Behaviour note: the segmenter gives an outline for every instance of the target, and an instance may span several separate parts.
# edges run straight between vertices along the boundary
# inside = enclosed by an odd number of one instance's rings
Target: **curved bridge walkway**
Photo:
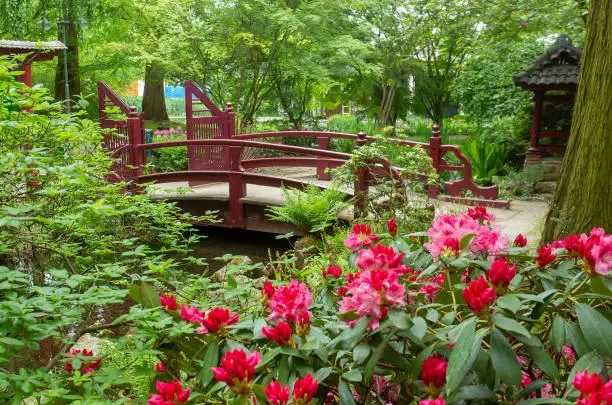
[[[179,205],[196,215],[203,214],[206,209],[219,209],[205,201],[225,202],[224,226],[258,229],[263,216],[250,211],[250,206],[282,203],[280,192],[275,193],[265,189],[283,186],[301,188],[313,182],[322,188],[329,186],[330,176],[326,169],[338,167],[350,159],[351,154],[328,150],[331,139],[352,139],[358,148],[377,139],[366,135],[363,131],[358,134],[306,131],[294,131],[236,134],[234,113],[230,103],[223,111],[216,107],[195,85],[188,81],[185,84],[187,122],[186,139],[163,142],[145,143],[143,116],[133,107],[128,107],[105,83],[98,83],[98,90],[101,128],[107,129],[104,139],[104,146],[117,160],[113,168],[113,180],[135,183],[154,183],[160,187],[153,198],[165,198],[180,201]],[[428,144],[396,139],[399,147],[421,147],[429,153],[434,168],[438,173],[455,172],[464,174],[459,180],[442,183],[442,187],[427,184],[425,174],[413,173],[412,177],[427,185],[427,198],[473,205],[509,208],[509,202],[497,199],[498,187],[480,187],[473,180],[470,163],[456,145],[442,145],[439,128],[435,124]],[[371,180],[377,176],[393,174],[397,181],[401,181],[401,169],[392,166],[388,159],[372,162],[369,168],[356,168],[356,180],[352,190],[345,190],[349,196],[355,196],[354,216],[359,216],[363,209]],[[187,148],[188,170],[184,171],[157,173],[144,173],[147,162],[147,151],[171,147]],[[282,144],[276,140],[288,137],[307,137],[315,140],[318,147],[301,147]],[[283,168],[283,175],[262,173],[262,168]],[[176,187],[181,185],[190,187],[189,193],[175,193]],[[450,153],[459,164],[449,164],[446,157]],[[311,168],[310,178],[304,178],[302,168]],[[290,172],[301,173],[302,176],[288,177]],[[120,113],[113,115],[109,107]],[[466,197],[466,190],[473,197]]]

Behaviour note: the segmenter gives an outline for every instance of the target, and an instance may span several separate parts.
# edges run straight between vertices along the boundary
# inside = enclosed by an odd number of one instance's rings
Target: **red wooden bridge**
[[[98,83],[98,90],[101,128],[109,130],[104,137],[104,146],[117,161],[113,168],[113,180],[137,183],[189,182],[191,186],[207,183],[229,183],[228,207],[221,225],[240,228],[258,229],[258,221],[251,219],[264,214],[252,215],[245,203],[247,185],[302,188],[308,183],[297,179],[254,172],[253,170],[268,167],[307,167],[316,168],[317,179],[329,181],[330,176],[326,169],[338,167],[351,158],[350,154],[328,150],[331,138],[354,139],[357,148],[377,140],[361,132],[357,134],[311,131],[290,131],[237,134],[235,128],[235,116],[230,103],[223,111],[215,105],[191,81],[185,81],[186,119],[186,139],[165,142],[145,143],[143,116],[133,107],[129,107],[103,82]],[[443,145],[438,125],[434,125],[429,144],[398,139],[399,144],[408,147],[419,146],[428,151],[434,168],[439,174],[445,172],[461,172],[464,178],[451,182],[443,182],[443,187],[428,185],[428,197],[473,205],[477,204],[498,207],[509,207],[509,202],[497,199],[498,187],[479,187],[473,180],[470,162],[456,145]],[[145,174],[143,169],[147,163],[147,150],[170,147],[186,147],[188,152],[188,170],[182,171]],[[372,163],[370,168],[359,168],[354,188],[356,217],[363,209],[370,182],[377,175],[393,173],[399,177],[400,170],[391,166],[388,160]],[[281,137],[308,137],[317,139],[318,148],[301,147],[265,141]],[[193,199],[186,203],[182,206],[196,215],[204,213],[206,206]],[[272,150],[281,155],[277,157],[259,157],[253,150]],[[449,164],[445,158],[446,153],[454,155],[461,164]],[[426,184],[426,176],[416,173],[416,178]],[[465,191],[469,191],[472,197],[465,197]],[[113,115],[112,110],[120,112]]]

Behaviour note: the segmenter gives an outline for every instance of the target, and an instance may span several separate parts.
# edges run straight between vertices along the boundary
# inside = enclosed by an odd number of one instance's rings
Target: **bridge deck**
[[[524,234],[534,242],[539,238],[539,231],[548,209],[547,203],[542,201],[514,201],[510,209],[487,208],[496,215],[497,219],[496,223],[513,239],[518,233]],[[152,195],[154,199],[170,199],[175,201],[186,200],[206,200],[229,201],[229,185],[225,183],[211,183],[189,187],[188,182],[175,182],[156,185],[157,190]],[[281,190],[277,188],[248,184],[247,189],[247,195],[241,200],[247,204],[264,206],[271,205],[282,205],[284,200]],[[283,168],[283,174],[289,177],[306,182],[324,186],[328,186],[332,183],[328,181],[317,180],[315,170],[306,168]],[[465,206],[458,204],[436,200],[429,200],[435,203],[437,213],[465,211]],[[352,220],[352,206],[343,214],[343,219]],[[414,194],[414,199],[422,201],[427,199],[426,195]],[[176,192],[183,187],[187,192]]]

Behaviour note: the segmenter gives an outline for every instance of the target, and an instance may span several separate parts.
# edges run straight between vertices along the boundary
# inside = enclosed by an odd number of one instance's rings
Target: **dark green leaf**
[[[203,386],[207,386],[213,378],[211,367],[217,367],[219,360],[219,348],[217,340],[215,338],[210,344],[207,350],[202,364],[202,368],[199,374],[200,381]]]
[[[526,344],[525,348],[538,366],[546,375],[554,381],[557,382],[561,379],[557,368],[554,362],[547,352],[541,348],[537,347],[527,346]]]
[[[491,360],[493,367],[500,378],[503,381],[510,385],[518,387],[521,383],[521,371],[516,354],[512,347],[502,333],[496,329],[491,329],[490,334],[491,356]]]
[[[384,352],[391,335],[388,335],[376,348],[373,352],[371,356],[365,366],[364,371],[364,380],[366,383],[369,382],[375,370],[377,364]]]
[[[348,385],[345,381],[340,381],[338,385],[338,390],[340,401],[340,405],[354,405],[355,403],[353,394]]]
[[[361,341],[362,335],[366,328],[369,321],[369,317],[363,317],[353,326],[346,329],[338,336],[331,341],[328,345],[328,348],[333,348],[346,349],[355,343]]]
[[[348,381],[356,382],[360,382],[362,379],[362,373],[360,369],[353,369],[343,374],[342,377]]]
[[[363,363],[367,358],[371,351],[371,347],[368,343],[364,342],[362,342],[354,348],[353,353],[353,359],[355,363],[359,365]]]
[[[573,349],[574,349],[578,356],[581,356],[591,351],[585,339],[581,330],[575,323],[571,322],[565,322],[566,329],[566,337],[570,344]]]
[[[412,321],[410,316],[407,312],[399,310],[392,310],[388,312],[388,316],[391,321],[396,328],[400,330],[406,330],[410,329],[413,325],[413,321]]]
[[[325,367],[319,369],[315,372],[313,377],[321,384],[332,372],[332,368],[330,367]]]
[[[518,313],[521,307],[521,303],[519,298],[514,295],[504,295],[498,298],[495,303],[496,306],[506,309],[513,313]]]
[[[560,352],[562,348],[565,343],[565,324],[563,319],[559,314],[554,316],[549,339],[552,345],[556,352]]]
[[[526,328],[516,321],[512,319],[506,317],[500,314],[492,314],[491,318],[493,322],[498,328],[506,330],[508,332],[516,333],[529,338],[530,334]]]
[[[594,309],[587,305],[582,303],[575,304],[580,327],[586,340],[590,347],[595,350],[603,356],[608,358],[612,358],[612,324],[604,316]]]
[[[476,323],[475,317],[463,322],[465,323],[457,339],[455,346],[452,351],[447,369],[446,383],[446,391],[448,395],[454,392],[461,384],[464,378],[470,370],[477,356],[481,344],[482,334],[475,331]]]
[[[414,326],[411,327],[410,330],[419,340],[422,340],[425,335],[427,331],[427,326],[426,322],[423,318],[419,317],[414,317],[413,320]]]

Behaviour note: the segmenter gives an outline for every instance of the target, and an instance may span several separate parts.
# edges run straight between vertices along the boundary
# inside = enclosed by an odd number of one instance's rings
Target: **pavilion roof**
[[[573,46],[570,38],[566,35],[561,35],[556,41],[543,55],[539,56],[531,67],[513,77],[515,85],[524,89],[533,90],[552,90],[556,89],[567,90],[574,90],[577,88],[579,71],[579,65],[582,52],[579,48]]]
[[[6,40],[0,39],[0,55],[6,55],[31,54],[24,63],[28,64],[35,61],[41,61],[53,59],[53,57],[57,56],[58,52],[67,48],[61,41],[26,41]]]

